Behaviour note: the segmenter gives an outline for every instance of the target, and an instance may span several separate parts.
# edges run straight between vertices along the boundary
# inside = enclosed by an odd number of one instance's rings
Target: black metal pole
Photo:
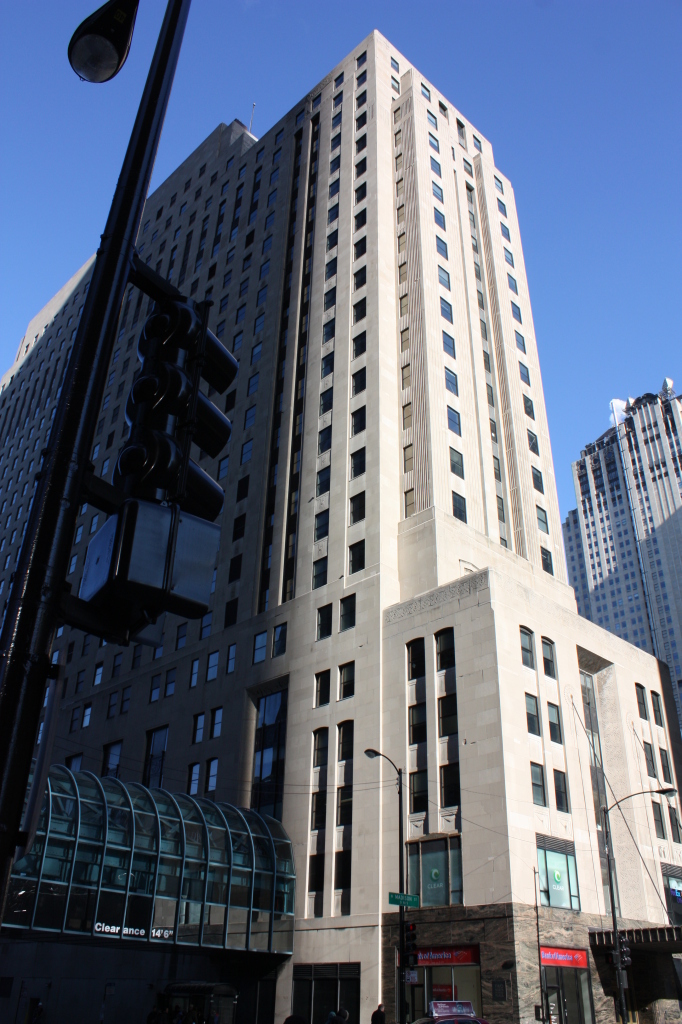
[[[399,908],[399,991],[400,1005],[398,1019],[400,1024],[406,1024],[405,983],[405,907],[401,904]],[[398,767],[399,825],[399,891],[402,895],[405,891],[404,866],[404,830],[403,807],[403,774],[402,769]]]
[[[546,1021],[545,1010],[545,986],[543,982],[543,976],[540,935],[539,918],[539,912],[537,894],[538,883],[537,876],[537,870],[534,866],[535,911],[536,919],[537,948],[538,950],[538,962],[541,1002],[541,1018],[542,1024]]]
[[[12,860],[19,833],[21,815],[48,667],[48,655],[59,611],[82,486],[124,292],[131,272],[135,245],[173,81],[191,0],[169,0],[158,41],[101,242],[40,473],[0,638],[0,921],[3,915]]]
[[[623,1024],[627,1022],[627,1012],[622,974],[620,946],[620,939],[617,924],[615,897],[615,889],[613,877],[613,866],[611,852],[611,841],[608,809],[604,806],[602,810],[604,829],[605,850],[607,858],[607,862],[609,889],[612,916],[613,938],[613,955],[618,997],[617,1003],[619,1008]]]

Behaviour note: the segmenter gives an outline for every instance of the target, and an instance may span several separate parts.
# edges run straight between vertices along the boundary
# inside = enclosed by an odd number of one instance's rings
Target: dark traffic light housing
[[[231,437],[231,421],[210,401],[209,394],[225,392],[238,373],[238,363],[206,326],[210,303],[193,303],[136,259],[130,280],[153,298],[157,306],[142,328],[137,353],[142,364],[130,391],[125,410],[130,433],[120,452],[111,485],[89,473],[84,483],[84,499],[110,515],[89,544],[78,598],[66,593],[62,602],[63,621],[120,643],[127,643],[166,611],[196,619],[207,611],[221,528],[215,522],[223,509],[224,493],[219,484],[191,459],[192,443],[215,459]],[[200,390],[202,378],[208,386],[208,395]]]
[[[417,941],[417,927],[415,923],[405,923],[404,938],[405,964],[405,968],[413,968],[418,966]]]

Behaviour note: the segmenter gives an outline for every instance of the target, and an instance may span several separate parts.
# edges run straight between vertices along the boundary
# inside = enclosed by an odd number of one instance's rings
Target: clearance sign
[[[588,965],[587,950],[568,949],[552,947],[541,947],[540,951],[541,955],[541,962],[543,966],[547,966],[564,967],[578,969],[588,969]]]

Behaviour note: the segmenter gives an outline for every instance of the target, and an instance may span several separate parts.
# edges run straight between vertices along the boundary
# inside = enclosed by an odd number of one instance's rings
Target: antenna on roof
[[[249,133],[251,133],[252,126],[254,113],[256,104],[255,100],[253,103],[251,117],[249,125]]]

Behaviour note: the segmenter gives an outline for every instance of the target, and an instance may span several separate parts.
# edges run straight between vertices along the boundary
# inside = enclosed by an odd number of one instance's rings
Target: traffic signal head
[[[415,923],[411,922],[405,924],[404,937],[405,967],[415,967],[418,965],[417,944],[417,927]]]
[[[213,458],[222,451],[231,434],[231,423],[200,389],[200,379],[204,379],[215,392],[223,393],[237,375],[237,361],[210,331],[204,329],[193,303],[175,301],[166,303],[145,322],[138,345],[138,355],[142,362],[141,370],[133,384],[126,404],[126,418],[130,426],[130,435],[119,456],[113,482],[130,496],[153,501],[177,502],[184,511],[212,521],[221,513],[224,497],[222,487],[188,457],[192,442]]]
[[[632,966],[631,950],[625,938],[622,938],[620,946],[620,967],[625,968]]]

